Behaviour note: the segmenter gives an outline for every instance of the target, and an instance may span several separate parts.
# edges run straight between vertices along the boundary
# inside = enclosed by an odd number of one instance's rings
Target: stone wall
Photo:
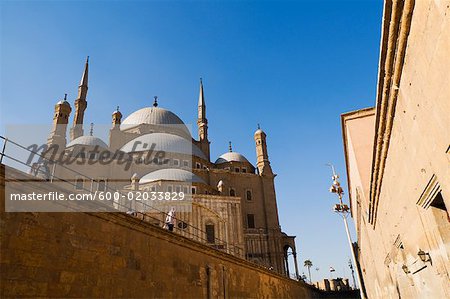
[[[11,297],[74,297],[181,298],[281,298],[309,298],[316,295],[314,289],[303,283],[291,280],[244,260],[216,250],[128,215],[120,213],[5,213],[4,208],[5,195],[4,188],[4,166],[1,164],[1,224],[0,228],[1,246],[1,285],[0,298]]]
[[[449,145],[450,107],[450,1],[415,0],[385,2],[375,127],[367,130],[367,136],[362,138],[355,135],[344,137],[346,144],[354,149],[346,153],[352,202],[361,203],[353,206],[353,217],[357,217],[358,240],[361,268],[369,298],[450,298],[450,223],[448,219],[450,204],[450,149]],[[368,143],[368,139],[375,140],[374,151],[367,154],[367,161],[374,157],[370,175],[366,175],[367,168],[357,156],[366,150],[357,147]],[[370,190],[366,188],[366,179],[371,179]],[[364,172],[359,172],[359,166],[364,166]],[[418,252],[423,252],[425,256],[420,257]]]

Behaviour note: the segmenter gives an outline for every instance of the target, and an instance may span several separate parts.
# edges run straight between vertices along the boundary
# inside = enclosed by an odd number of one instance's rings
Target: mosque
[[[47,141],[47,145],[56,145],[63,150],[64,155],[71,156],[79,159],[98,160],[103,153],[120,153],[134,162],[127,168],[121,167],[113,158],[111,163],[103,164],[74,164],[70,166],[78,173],[88,173],[91,179],[68,172],[64,167],[58,167],[53,171],[56,176],[65,177],[72,176],[74,193],[85,189],[96,190],[173,191],[189,193],[192,199],[192,209],[188,212],[178,212],[174,229],[175,233],[191,238],[215,248],[251,261],[284,275],[298,274],[296,255],[295,236],[289,236],[281,230],[278,214],[273,172],[269,160],[266,133],[259,127],[254,134],[256,153],[256,162],[252,163],[240,153],[233,151],[230,144],[229,151],[212,161],[210,155],[210,141],[208,137],[208,124],[203,84],[201,80],[198,103],[198,139],[193,138],[185,123],[174,113],[158,106],[157,98],[152,106],[139,109],[123,119],[120,110],[113,111],[108,143],[94,135],[91,128],[90,134],[84,135],[84,115],[87,105],[89,59],[87,59],[78,90],[78,96],[74,103],[74,114],[72,127],[68,129],[72,108],[66,97],[55,105],[52,129]],[[154,160],[149,153],[164,152],[164,167],[154,163],[145,163]],[[293,256],[295,269],[289,269],[289,255]],[[159,216],[164,219],[164,213]]]

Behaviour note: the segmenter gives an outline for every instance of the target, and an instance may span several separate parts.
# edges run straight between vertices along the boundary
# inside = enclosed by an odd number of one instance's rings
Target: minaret
[[[256,147],[257,162],[257,166],[260,175],[273,175],[273,174],[268,156],[266,140],[266,135],[264,131],[260,129],[260,127],[258,123],[258,128],[256,132],[255,131],[254,136]]]
[[[112,150],[117,150],[121,148],[119,147],[122,147],[124,143],[124,135],[121,131],[120,128],[122,116],[122,114],[119,110],[119,106],[118,105],[116,109],[112,114],[112,127],[110,130],[109,141],[109,145]]]
[[[57,145],[61,151],[66,147],[66,134],[67,126],[69,119],[71,111],[72,110],[70,105],[67,101],[67,95],[66,93],[64,99],[59,101],[55,106],[53,121],[53,125],[52,130],[48,139],[47,142],[48,145]]]
[[[115,129],[119,129],[121,123],[122,115],[120,111],[119,112],[119,107],[118,105],[116,111],[113,112],[112,117],[112,128]]]
[[[198,105],[198,117],[197,121],[198,129],[199,141],[199,145],[202,150],[208,158],[209,160],[210,154],[210,150],[207,131],[208,129],[208,122],[206,116],[206,107],[203,88],[202,78],[200,78],[200,87]]]
[[[202,80],[200,77],[200,87],[198,105],[198,120],[197,120],[199,139],[200,141],[205,140],[207,140],[207,128],[208,130],[206,115],[206,109]]]
[[[87,56],[85,66],[80,83],[78,90],[78,96],[75,102],[75,113],[73,121],[73,125],[70,132],[71,136],[71,140],[81,136],[84,134],[83,129],[83,125],[84,113],[87,107],[87,102],[86,100],[88,88],[88,76],[89,60],[89,56]]]

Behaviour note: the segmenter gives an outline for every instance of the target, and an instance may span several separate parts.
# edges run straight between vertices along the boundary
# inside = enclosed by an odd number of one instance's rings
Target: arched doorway
[[[297,262],[297,255],[295,250],[295,246],[294,249],[290,244],[286,244],[283,248],[284,256],[284,265],[286,276],[293,278],[297,280],[299,279],[298,267]],[[294,265],[294,269],[290,269],[289,265],[290,263]]]

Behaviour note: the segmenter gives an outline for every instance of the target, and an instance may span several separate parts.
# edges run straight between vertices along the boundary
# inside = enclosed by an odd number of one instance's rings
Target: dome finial
[[[120,112],[119,111],[119,106],[117,106],[116,111]]]
[[[90,136],[93,136],[93,133],[94,123],[91,123],[90,126]]]
[[[232,152],[232,143],[233,142],[229,141],[229,152]]]
[[[158,106],[158,102],[157,101],[158,97],[156,96],[154,96],[154,101],[153,106],[156,107]]]
[[[260,129],[260,124],[258,122],[257,126],[257,129]]]
[[[65,93],[64,100],[65,101],[67,101],[67,93]]]

